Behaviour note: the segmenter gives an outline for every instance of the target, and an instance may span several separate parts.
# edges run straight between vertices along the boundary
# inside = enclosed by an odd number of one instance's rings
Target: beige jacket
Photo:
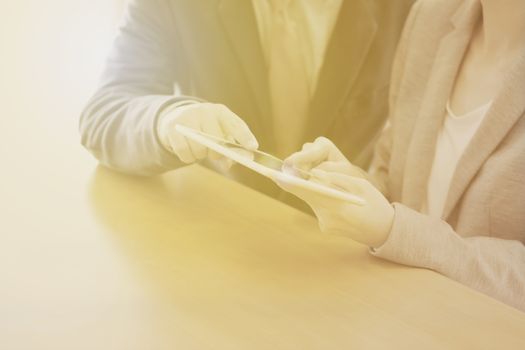
[[[462,283],[525,311],[525,53],[505,78],[504,86],[495,99],[485,119],[460,160],[452,181],[442,220],[437,220],[418,213],[424,201],[438,133],[445,115],[445,109],[458,69],[470,40],[474,26],[481,15],[481,5],[478,0],[423,0],[414,5],[404,30],[393,70],[390,110],[390,122],[378,144],[371,171],[378,184],[395,204],[396,213],[393,227],[387,242],[372,254],[404,264],[432,269]]]

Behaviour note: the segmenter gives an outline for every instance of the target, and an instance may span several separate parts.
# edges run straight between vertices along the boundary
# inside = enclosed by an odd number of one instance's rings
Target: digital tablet
[[[282,171],[283,164],[282,160],[270,154],[257,150],[249,150],[250,156],[244,155],[237,151],[239,149],[247,151],[242,145],[187,127],[180,125],[176,125],[175,130],[189,139],[202,145],[262,175],[274,180],[290,183],[317,193],[355,204],[361,206],[365,204],[365,200],[359,196],[342,191],[328,186],[313,182],[291,174]],[[302,172],[301,176],[308,177],[308,173]]]

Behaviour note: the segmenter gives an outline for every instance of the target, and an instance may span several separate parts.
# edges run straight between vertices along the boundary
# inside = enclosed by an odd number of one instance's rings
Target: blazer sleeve
[[[172,11],[168,3],[162,0],[132,0],[129,4],[124,22],[114,43],[112,51],[106,63],[99,88],[90,100],[81,115],[80,122],[81,143],[104,165],[125,172],[142,175],[148,175],[162,172],[182,165],[177,158],[163,147],[156,134],[156,125],[158,117],[166,107],[176,104],[185,104],[199,101],[198,97],[174,96],[174,86],[188,78],[175,28]]]
[[[402,264],[431,269],[472,288],[500,300],[521,310],[525,311],[525,246],[523,242],[484,236],[466,237],[459,236],[447,222],[421,214],[401,204],[395,203],[395,218],[388,240],[380,247],[372,250],[373,255]],[[525,231],[523,237],[525,242]]]
[[[388,180],[390,157],[392,146],[392,130],[396,122],[390,116],[376,144],[372,161],[368,172],[370,181],[388,198],[389,197]],[[420,5],[420,1],[417,1],[412,7],[405,23],[398,45],[392,66],[392,70],[390,82],[389,101],[389,110],[392,111],[395,107],[401,81],[405,71],[407,50],[410,37]]]

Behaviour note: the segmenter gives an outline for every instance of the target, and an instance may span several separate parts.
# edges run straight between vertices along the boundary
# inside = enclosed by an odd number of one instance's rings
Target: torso
[[[454,87],[450,99],[450,106],[458,115],[462,115],[479,107],[494,99],[501,87],[502,82],[509,68],[516,59],[518,55],[487,52],[483,42],[483,33],[481,20],[475,31],[462,63],[459,69]]]

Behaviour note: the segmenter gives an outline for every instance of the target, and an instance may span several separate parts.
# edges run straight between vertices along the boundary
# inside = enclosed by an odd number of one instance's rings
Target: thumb
[[[234,161],[228,158],[222,157],[216,160],[216,161],[219,167],[219,168],[222,172],[226,172],[230,170],[234,163]]]
[[[234,138],[237,142],[248,149],[253,150],[257,149],[259,145],[256,138],[251,131],[246,123],[235,114],[225,107],[222,110],[219,118],[220,124],[223,130],[227,137],[230,136]]]
[[[325,184],[329,185],[329,186],[338,188],[342,190],[353,194],[360,195],[365,192],[365,186],[366,180],[359,178],[338,173],[328,172],[321,170],[317,169],[313,169],[311,172],[312,175],[320,180]]]

